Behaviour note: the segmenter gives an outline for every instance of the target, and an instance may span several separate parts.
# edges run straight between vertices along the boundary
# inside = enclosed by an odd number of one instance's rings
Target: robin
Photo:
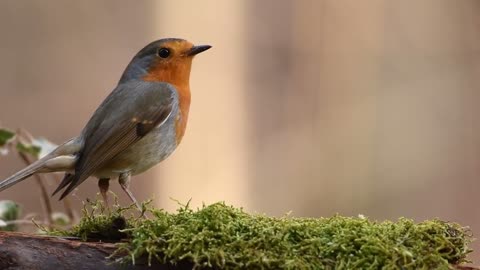
[[[51,196],[63,190],[60,201],[91,175],[99,178],[98,185],[104,201],[108,205],[107,193],[110,179],[118,177],[119,184],[131,200],[140,207],[129,188],[131,176],[145,171],[168,157],[180,143],[185,132],[191,99],[190,92],[189,79],[193,56],[212,47],[208,45],[195,46],[184,39],[168,38],[152,42],[137,53],[131,61],[122,75],[117,86],[98,107],[78,137],[68,140],[49,154],[1,182],[0,183],[0,192],[36,173],[41,173],[66,171],[64,178]]]

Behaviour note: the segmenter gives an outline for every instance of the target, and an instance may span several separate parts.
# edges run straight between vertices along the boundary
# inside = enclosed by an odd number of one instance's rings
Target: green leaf
[[[20,210],[19,206],[15,202],[8,200],[4,200],[0,201],[0,218],[3,222],[15,220],[20,216]],[[15,231],[17,230],[17,226],[12,224],[13,225],[8,225],[4,224],[7,226],[1,226],[0,230],[9,231]]]
[[[1,128],[0,129],[0,147],[4,146],[5,144],[15,136],[15,134],[14,132],[7,129]]]
[[[38,158],[39,155],[41,150],[41,147],[31,144],[26,144],[19,142],[16,144],[16,148],[18,152],[28,154]]]

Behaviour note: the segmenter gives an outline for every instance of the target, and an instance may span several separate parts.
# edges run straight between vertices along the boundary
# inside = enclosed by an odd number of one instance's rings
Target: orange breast
[[[177,89],[179,97],[179,106],[180,112],[176,119],[175,123],[176,133],[176,139],[177,145],[180,143],[185,133],[187,123],[191,98],[189,86],[186,87],[178,87]]]
[[[191,64],[191,58],[188,58],[188,60],[184,60],[184,62],[174,61],[167,63],[158,62],[152,65],[147,75],[143,77],[143,80],[148,81],[167,82],[173,85],[177,91],[179,98],[179,108],[180,112],[175,121],[176,135],[176,142],[179,144],[184,135],[188,119],[189,110],[191,97],[189,84],[189,80]]]

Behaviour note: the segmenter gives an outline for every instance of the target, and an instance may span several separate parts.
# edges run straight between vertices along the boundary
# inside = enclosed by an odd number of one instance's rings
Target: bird
[[[65,172],[63,179],[53,193],[52,197],[62,190],[59,200],[64,198],[89,177],[94,175],[98,180],[98,187],[104,202],[108,206],[109,181],[116,178],[124,192],[137,207],[142,208],[129,188],[131,176],[142,173],[170,156],[181,142],[186,129],[191,99],[189,79],[194,56],[211,48],[211,45],[196,45],[184,39],[176,38],[164,38],[152,42],[140,50],[128,64],[115,88],[104,100],[95,111],[81,132],[79,136],[66,141],[44,157],[0,182],[0,192],[20,182],[36,173]]]

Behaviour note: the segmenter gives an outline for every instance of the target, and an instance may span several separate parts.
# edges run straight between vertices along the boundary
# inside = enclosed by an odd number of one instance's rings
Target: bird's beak
[[[187,51],[186,55],[189,56],[193,56],[197,54],[207,50],[211,48],[211,46],[209,45],[197,45],[199,46],[194,46],[190,49]]]

